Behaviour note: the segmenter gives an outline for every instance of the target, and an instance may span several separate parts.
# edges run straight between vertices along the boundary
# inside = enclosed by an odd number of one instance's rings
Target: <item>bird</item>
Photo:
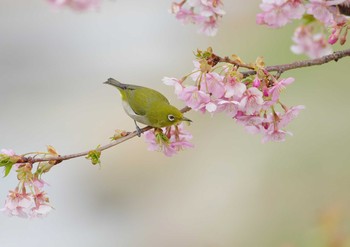
[[[116,87],[119,91],[121,95],[123,107],[128,116],[130,116],[134,121],[136,128],[137,134],[140,138],[142,131],[137,124],[137,122],[156,128],[161,128],[176,125],[183,121],[192,122],[191,120],[183,116],[182,112],[171,104],[165,96],[159,92],[153,89],[141,86],[122,83],[112,78],[110,78],[103,84],[107,84]]]

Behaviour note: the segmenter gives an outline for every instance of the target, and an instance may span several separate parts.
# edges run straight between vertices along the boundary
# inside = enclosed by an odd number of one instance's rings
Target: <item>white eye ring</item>
[[[173,115],[169,114],[168,117],[169,121],[174,121],[175,119],[175,117]]]

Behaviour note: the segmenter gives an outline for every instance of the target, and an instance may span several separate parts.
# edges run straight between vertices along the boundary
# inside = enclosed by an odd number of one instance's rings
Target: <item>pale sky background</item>
[[[83,158],[63,162],[43,177],[50,185],[47,190],[55,210],[43,219],[28,220],[0,215],[0,247],[60,247],[113,247],[117,246],[134,247],[231,247],[326,246],[327,235],[319,225],[322,212],[340,212],[339,229],[345,236],[349,236],[350,136],[349,97],[350,85],[348,77],[350,59],[341,59],[338,63],[288,72],[284,76],[294,76],[296,80],[281,97],[286,105],[305,105],[306,109],[288,128],[295,134],[284,143],[261,144],[261,137],[248,134],[233,121],[222,115],[212,117],[191,112],[186,115],[195,122],[187,129],[194,135],[194,148],[169,158],[160,153],[148,151],[143,138],[135,138],[102,154],[102,167],[93,166]],[[12,148],[18,153],[44,150],[47,144],[53,145],[61,155],[92,149],[98,145],[108,143],[115,129],[134,130],[133,121],[124,113],[117,91],[101,83],[111,76],[125,83],[132,83],[152,87],[162,92],[179,108],[184,105],[173,95],[173,89],[162,84],[161,80],[164,76],[181,77],[192,70],[193,51],[211,46],[220,55],[238,54],[245,62],[254,61],[257,56],[264,56],[268,65],[286,63],[306,58],[289,53],[294,25],[278,30],[271,30],[255,24],[259,1],[225,1],[226,14],[216,37],[207,37],[197,34],[194,26],[183,26],[168,13],[171,1],[104,1],[99,10],[86,13],[77,13],[68,9],[56,10],[44,0],[34,1],[0,0],[0,113],[0,148]],[[0,202],[4,201],[8,191],[18,185],[14,172],[9,177],[0,180]]]

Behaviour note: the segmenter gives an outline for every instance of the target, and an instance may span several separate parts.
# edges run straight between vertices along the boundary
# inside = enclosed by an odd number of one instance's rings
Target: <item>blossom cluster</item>
[[[76,11],[85,11],[85,10],[97,8],[100,4],[101,0],[47,0],[49,3],[57,7],[67,7],[72,9]]]
[[[223,4],[221,0],[184,0],[179,3],[173,1],[171,11],[175,15],[176,19],[180,21],[184,24],[192,23],[198,25],[198,32],[203,33],[208,36],[212,36],[216,35],[218,28],[218,23],[219,21],[225,13],[223,9]]]
[[[15,163],[18,161],[17,156],[13,150],[2,149],[0,153],[0,164],[5,167],[6,172],[6,166],[10,166],[10,170],[15,167],[17,173],[17,177],[19,181],[18,186],[14,190],[10,190],[7,196],[4,207],[0,210],[10,216],[16,216],[26,218],[42,217],[47,215],[52,209],[52,207],[49,203],[49,199],[45,191],[43,190],[46,183],[40,178],[42,173],[49,170],[47,164],[39,164],[37,170],[33,175],[32,171],[33,165],[29,163]]]
[[[301,0],[263,0],[260,6],[262,12],[257,15],[256,20],[258,24],[266,25],[272,28],[279,28],[297,19],[303,19],[304,23],[295,30],[293,40],[296,43],[290,48],[294,53],[299,54],[303,53],[312,58],[316,58],[332,52],[330,45],[335,44],[339,39],[341,44],[345,44],[349,26],[349,21],[347,16],[350,11],[350,0],[311,0],[307,1]],[[320,25],[325,31],[316,33],[316,30],[320,30]],[[331,31],[329,36],[327,38],[327,30]]]
[[[237,66],[230,64],[221,65],[221,73],[216,72],[220,67],[213,67],[209,64],[207,59],[203,59],[202,55],[198,55],[201,59],[194,61],[195,68],[190,75],[182,79],[164,77],[163,82],[167,85],[174,86],[176,95],[180,100],[184,101],[186,105],[196,111],[204,113],[207,112],[211,114],[224,112],[231,118],[235,119],[237,123],[243,125],[250,133],[263,135],[262,142],[275,141],[284,141],[286,136],[292,134],[285,130],[286,126],[297,116],[304,106],[300,106],[288,107],[281,103],[280,94],[284,89],[294,81],[293,77],[278,79],[265,70],[261,63],[263,62],[258,60],[255,66],[256,74],[251,76],[245,76],[237,70]],[[189,85],[184,83],[190,77],[192,81]],[[282,109],[282,113],[277,111],[278,105]]]
[[[151,151],[158,151],[162,152],[167,156],[172,156],[181,150],[193,147],[193,144],[189,141],[192,139],[192,135],[184,129],[183,123],[159,129],[152,129],[144,133],[145,139],[148,144],[148,149]]]

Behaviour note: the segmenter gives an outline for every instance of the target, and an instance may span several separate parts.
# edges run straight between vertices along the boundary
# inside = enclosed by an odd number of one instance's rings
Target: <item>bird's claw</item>
[[[141,128],[137,125],[136,121],[134,120],[135,125],[136,129],[137,135],[139,138],[141,136],[142,132]]]
[[[137,136],[140,137],[142,133],[142,131],[140,127],[138,126],[136,126],[136,128]]]

